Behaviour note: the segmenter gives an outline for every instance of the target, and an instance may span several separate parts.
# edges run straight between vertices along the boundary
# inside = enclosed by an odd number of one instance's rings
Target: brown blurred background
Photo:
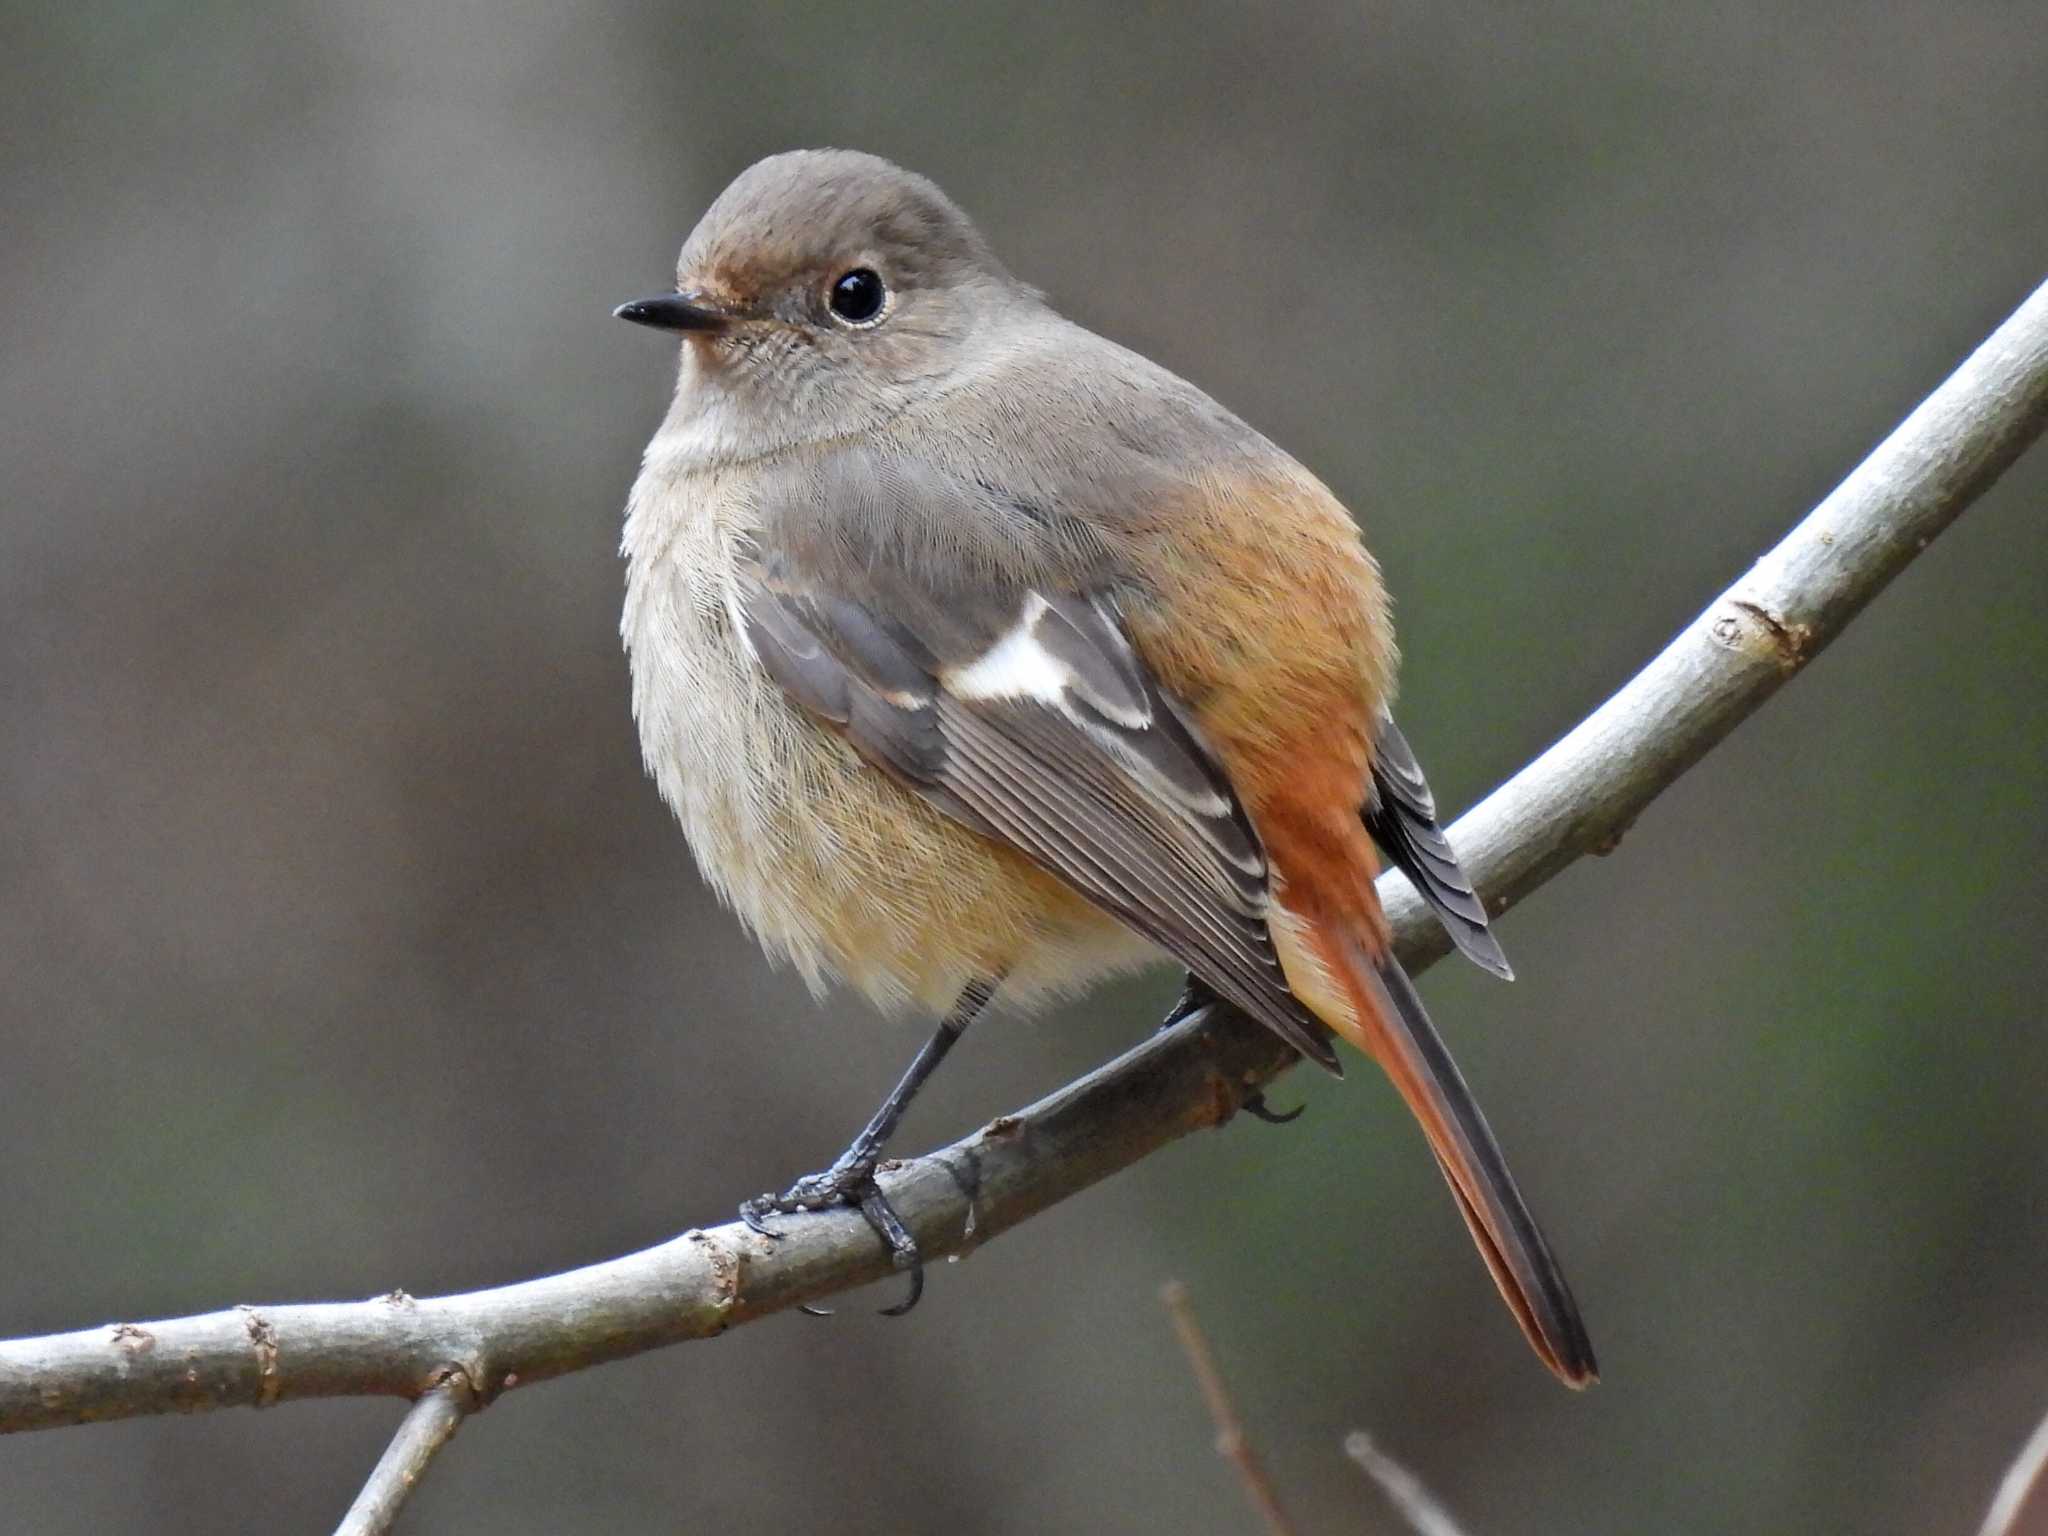
[[[1192,376],[1312,465],[1360,512],[1401,603],[1407,725],[1449,806],[1462,808],[1580,718],[1844,472],[2048,271],[2048,30],[2034,4],[1716,5],[903,6],[11,4],[0,22],[0,422],[0,1333],[25,1333],[260,1301],[470,1288],[602,1257],[713,1219],[836,1153],[921,1036],[771,972],[708,898],[639,763],[616,632],[620,505],[674,376],[673,346],[608,318],[612,303],[664,287],[683,233],[728,178],[764,152],[825,142],[874,149],[935,176],[1066,311]],[[1575,868],[1506,922],[1516,986],[1444,966],[1425,988],[1575,1277],[1608,1379],[1584,1399],[1557,1390],[1514,1337],[1414,1131],[1372,1074],[1282,1084],[1308,1118],[1184,1143],[943,1273],[911,1321],[783,1319],[513,1396],[471,1427],[429,1479],[406,1528],[424,1531],[1250,1531],[1155,1296],[1183,1276],[1305,1532],[1393,1528],[1338,1446],[1363,1426],[1427,1478],[1476,1533],[1775,1530],[1966,1532],[2048,1396],[2048,818],[2044,818],[2048,453],[2037,449],[1819,664],[1647,814],[1615,857]],[[326,1529],[368,1471],[398,1412],[376,1401],[73,1430],[0,1442],[0,1527],[41,1535]],[[1165,973],[973,1038],[912,1119],[906,1146],[946,1140],[1142,1036],[1174,990]]]

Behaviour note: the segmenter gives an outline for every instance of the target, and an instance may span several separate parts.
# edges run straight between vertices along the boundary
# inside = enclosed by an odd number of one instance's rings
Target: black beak
[[[654,328],[678,332],[717,332],[725,330],[736,316],[730,307],[701,293],[676,293],[628,302],[613,310],[615,317]]]

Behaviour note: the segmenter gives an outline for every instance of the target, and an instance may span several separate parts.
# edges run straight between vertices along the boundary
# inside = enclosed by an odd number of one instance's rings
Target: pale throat
[[[670,412],[650,443],[646,457],[647,468],[673,473],[688,473],[767,459],[812,445],[844,439],[879,425],[898,410],[876,408],[876,401],[858,402],[854,409],[832,408],[833,381],[829,376],[804,379],[766,379],[752,385],[719,377],[702,362],[693,348],[686,345]]]

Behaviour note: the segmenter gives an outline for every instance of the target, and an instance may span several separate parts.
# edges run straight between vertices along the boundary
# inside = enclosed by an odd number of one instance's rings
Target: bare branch
[[[1233,1466],[1248,1496],[1272,1536],[1293,1536],[1294,1527],[1282,1507],[1257,1453],[1246,1434],[1220,1370],[1192,1308],[1186,1285],[1174,1280],[1162,1288],[1161,1299],[1167,1309],[1216,1429],[1216,1448],[1219,1455]]]
[[[2004,1476],[1977,1536],[2018,1536],[2025,1530],[2048,1528],[2048,1518],[2039,1527],[2020,1523],[2031,1507],[2035,1513],[2048,1517],[2048,1416],[2044,1417],[2023,1446]]]
[[[1416,1474],[1380,1449],[1364,1431],[1355,1431],[1344,1440],[1344,1451],[1379,1487],[1416,1536],[1464,1536],[1464,1532]]]
[[[1509,908],[1586,852],[1609,852],[1645,807],[1830,643],[1856,614],[1986,490],[2048,426],[2048,284],[2044,284],[1817,507],[1675,638],[1660,655],[1575,729],[1457,823],[1450,836],[1493,912]],[[1403,961],[1446,953],[1449,939],[1422,919],[1422,901],[1404,882],[1380,887],[1398,931],[1414,939]]]
[[[474,1403],[469,1381],[453,1372],[448,1379],[418,1399],[401,1422],[398,1431],[338,1528],[335,1536],[384,1536],[394,1525],[402,1507],[435,1455],[452,1439]]]
[[[857,1213],[833,1212],[793,1220],[775,1243],[732,1223],[573,1272],[468,1295],[247,1309],[0,1343],[0,1432],[318,1396],[420,1395],[460,1369],[484,1402],[513,1383],[527,1383],[726,1328],[883,1277],[889,1259]],[[1608,849],[1651,800],[1823,648],[1880,589],[1978,496],[2048,423],[2048,286],[2036,293],[1802,523],[1600,710],[1456,825],[1451,834],[1496,910],[1514,903],[1585,852]],[[930,1258],[962,1254],[1187,1133],[1227,1121],[1249,1092],[1292,1063],[1292,1052],[1267,1031],[1220,1012],[1148,1041],[1116,1062],[949,1148],[887,1171],[888,1193]],[[1444,951],[1446,941],[1403,880],[1382,881],[1401,959],[1418,970]]]

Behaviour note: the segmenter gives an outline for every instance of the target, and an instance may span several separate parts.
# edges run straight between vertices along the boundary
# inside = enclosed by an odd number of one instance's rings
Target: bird
[[[977,226],[932,181],[873,155],[830,148],[774,154],[743,171],[711,204],[680,250],[675,290],[618,306],[616,316],[678,337],[678,385],[627,499],[623,633],[643,758],[708,883],[768,952],[819,990],[836,979],[888,1010],[918,1010],[939,1022],[894,1091],[835,1163],[741,1209],[754,1228],[842,1202],[860,1208],[920,1289],[919,1251],[874,1178],[882,1150],[914,1094],[978,1014],[1043,1007],[1110,974],[1170,959],[1189,984],[1174,1018],[1216,1000],[1267,1026],[1305,1058],[1340,1076],[1339,1040],[1378,1063],[1415,1117],[1502,1298],[1540,1360],[1568,1386],[1592,1383],[1598,1369],[1576,1302],[1474,1099],[1395,956],[1375,883],[1382,855],[1413,881],[1462,952],[1495,975],[1512,974],[1391,710],[1397,662],[1387,590],[1351,514],[1313,473],[1189,381],[1068,319],[1002,264]]]

